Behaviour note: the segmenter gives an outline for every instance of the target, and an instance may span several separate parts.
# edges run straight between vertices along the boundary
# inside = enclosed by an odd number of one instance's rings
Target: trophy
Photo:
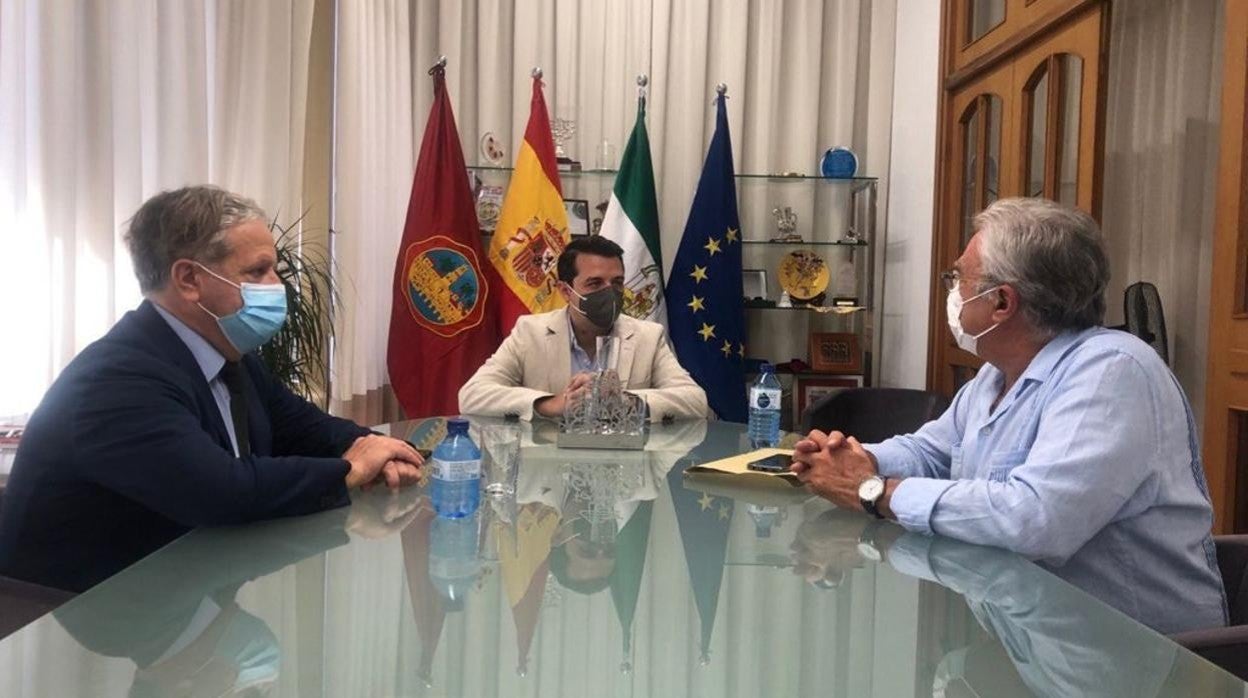
[[[791,207],[786,206],[782,211],[779,207],[773,209],[772,214],[776,218],[779,235],[771,240],[771,242],[798,243],[803,241],[801,236],[796,233],[797,223],[797,215]]]
[[[550,125],[553,138],[555,142],[558,169],[568,171],[581,171],[581,163],[568,156],[564,145],[576,135],[576,123],[573,119],[553,118]]]

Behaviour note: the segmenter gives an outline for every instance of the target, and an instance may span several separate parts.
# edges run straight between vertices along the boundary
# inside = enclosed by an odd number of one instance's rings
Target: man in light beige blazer
[[[705,393],[681,366],[667,342],[663,326],[621,315],[624,283],[623,250],[607,238],[592,236],[572,240],[558,259],[559,290],[569,305],[564,309],[520,317],[510,335],[459,392],[459,408],[465,414],[496,416],[514,415],[529,421],[534,415],[557,419],[569,401],[587,388],[596,352],[596,338],[609,335],[617,339],[618,373],[626,391],[645,401],[650,420],[705,418],[709,414]]]

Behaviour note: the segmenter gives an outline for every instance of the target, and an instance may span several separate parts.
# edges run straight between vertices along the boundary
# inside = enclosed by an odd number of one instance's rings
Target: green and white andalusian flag
[[[666,313],[663,290],[659,223],[653,169],[645,120],[645,98],[639,100],[637,119],[625,150],[600,231],[601,235],[619,244],[624,249],[624,264],[626,276],[625,313],[635,318],[654,321],[666,325]]]

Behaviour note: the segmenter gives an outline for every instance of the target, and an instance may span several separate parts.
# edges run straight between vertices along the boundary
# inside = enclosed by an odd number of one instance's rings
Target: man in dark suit
[[[131,221],[126,237],[145,301],[67,365],[29,421],[9,477],[0,526],[0,574],[72,591],[83,591],[195,527],[244,523],[268,518],[300,515],[349,504],[348,489],[381,481],[395,488],[418,481],[421,456],[404,441],[374,434],[352,422],[327,415],[277,382],[251,352],[278,332],[285,317],[285,292],[275,272],[275,246],[263,212],[254,202],[213,187],[190,187],[157,195],[144,204]]]

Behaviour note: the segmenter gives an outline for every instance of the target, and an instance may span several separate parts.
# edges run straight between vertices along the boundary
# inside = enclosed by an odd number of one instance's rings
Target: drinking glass
[[[520,428],[515,425],[484,425],[481,430],[484,453],[484,490],[487,495],[493,497],[505,497],[514,495],[517,477],[521,435]]]

